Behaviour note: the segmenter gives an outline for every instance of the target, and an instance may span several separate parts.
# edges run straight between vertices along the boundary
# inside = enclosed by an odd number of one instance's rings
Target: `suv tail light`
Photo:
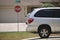
[[[34,19],[30,18],[28,19],[28,23],[32,23]]]

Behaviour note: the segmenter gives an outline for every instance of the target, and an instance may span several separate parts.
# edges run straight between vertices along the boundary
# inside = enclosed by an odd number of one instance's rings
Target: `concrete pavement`
[[[60,40],[60,37],[56,36],[57,37],[53,36],[48,37],[50,38],[45,38],[43,39],[39,37],[30,38],[24,39],[21,40]]]
[[[60,40],[60,34],[55,34],[51,35],[49,38],[45,38],[43,39],[39,37],[36,37],[24,39],[21,40]]]

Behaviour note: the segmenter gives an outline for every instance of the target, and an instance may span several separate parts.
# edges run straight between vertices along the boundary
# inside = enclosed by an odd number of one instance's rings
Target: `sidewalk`
[[[22,31],[26,31],[26,29],[27,25],[24,23],[18,23],[20,24],[14,23],[0,23],[0,32],[11,32]]]

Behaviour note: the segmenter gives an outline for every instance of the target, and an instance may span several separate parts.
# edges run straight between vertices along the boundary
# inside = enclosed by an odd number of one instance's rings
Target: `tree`
[[[50,3],[45,3],[41,6],[44,7],[53,7],[56,6]]]

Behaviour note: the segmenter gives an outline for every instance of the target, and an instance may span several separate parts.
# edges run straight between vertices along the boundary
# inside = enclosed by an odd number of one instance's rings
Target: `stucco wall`
[[[0,0],[0,5],[15,5],[15,0]]]
[[[0,6],[0,23],[17,23],[17,21],[20,22],[25,22],[25,19],[24,19],[27,11],[25,10],[27,10],[25,6],[21,6],[21,11],[19,13],[15,12],[15,11],[14,7],[16,6],[9,6],[11,7],[7,6],[3,7],[4,6]]]
[[[36,0],[21,0],[21,2],[20,3],[16,3],[15,0],[0,0],[0,23],[16,23],[18,21],[18,22],[25,22],[25,17],[27,15],[27,6],[29,6],[29,5],[40,5],[40,3],[39,0],[36,1]],[[18,13],[18,17],[17,17],[17,12],[15,12],[14,8],[18,4],[19,6],[21,6],[21,12]],[[17,19],[18,18],[18,19]]]
[[[18,13],[14,12],[14,9],[4,8],[6,9],[0,9],[0,23],[12,23],[10,22],[14,23],[12,22],[17,22],[17,14]]]

